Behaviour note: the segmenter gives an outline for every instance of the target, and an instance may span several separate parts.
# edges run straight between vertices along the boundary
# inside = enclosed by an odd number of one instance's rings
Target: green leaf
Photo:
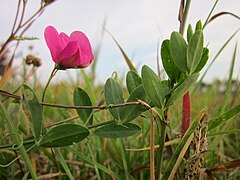
[[[54,127],[47,132],[43,137],[40,142],[40,146],[47,147],[60,147],[72,145],[81,141],[86,138],[89,134],[89,130],[85,127],[80,125],[70,123],[66,123],[66,124],[59,125]]]
[[[200,30],[199,30],[195,32],[191,38],[189,43],[187,47],[187,67],[189,74],[192,74],[195,70],[199,64],[201,60],[203,49],[203,32]]]
[[[23,93],[24,99],[23,103],[24,107],[24,110],[28,118],[32,121],[33,125],[33,133],[36,140],[39,140],[40,136],[42,135],[43,121],[42,106],[41,106],[35,93],[34,92],[28,85],[24,84],[23,87]]]
[[[202,31],[203,29],[201,20],[199,20],[196,25],[195,30],[196,33],[198,30]]]
[[[168,80],[165,80],[161,81],[161,83],[163,87],[165,96],[169,94],[170,92],[170,88],[169,81]]]
[[[192,38],[193,32],[193,30],[191,24],[189,24],[187,31],[187,40],[189,43],[191,36]]]
[[[131,94],[133,90],[142,84],[142,80],[140,76],[134,71],[129,71],[128,74],[127,72],[126,83],[129,94]]]
[[[124,124],[120,125],[115,124],[117,123],[113,123],[101,127],[94,131],[93,134],[96,136],[98,136],[106,138],[122,138],[134,135],[140,132],[141,130],[141,128],[135,124],[129,123]]]
[[[209,120],[208,130],[210,131],[211,130],[217,127],[226,122],[239,113],[240,113],[240,104],[236,106],[228,111],[224,113],[218,117],[213,118]]]
[[[196,73],[194,74],[193,74],[189,76],[181,83],[174,88],[170,98],[168,100],[166,104],[167,108],[168,107],[174,103],[179,97],[181,97],[187,92],[197,79],[199,75],[200,74]]]
[[[142,105],[127,105],[129,106],[124,106],[121,115],[121,121],[124,123],[128,122],[138,117],[142,112],[146,110],[146,108]],[[144,90],[143,85],[141,85],[136,88],[135,89],[131,94],[128,99],[127,102],[133,102],[139,100],[141,100],[147,103],[150,103],[150,101]]]
[[[175,64],[181,72],[186,73],[187,71],[186,58],[187,44],[183,37],[180,33],[176,32],[173,32],[171,35],[170,41],[170,45],[172,57]]]
[[[189,128],[184,135],[176,148],[173,155],[172,156],[165,169],[162,178],[163,180],[168,179],[173,179],[173,177],[176,172],[177,171],[180,164],[188,148],[189,147],[193,137],[193,134],[195,130],[200,122],[200,117],[197,117],[191,124]]]
[[[209,49],[207,48],[203,48],[203,52],[201,58],[201,59],[197,67],[194,72],[195,73],[196,72],[200,72],[207,62],[209,58]]]
[[[146,93],[154,105],[160,108],[164,105],[164,100],[165,96],[164,94],[164,90],[159,78],[158,77],[154,72],[152,69],[145,65],[144,65],[142,69],[142,79],[144,88]]]
[[[106,100],[107,105],[116,104],[120,104],[124,103],[123,93],[121,88],[119,84],[115,79],[111,78],[109,78],[106,83],[104,87],[105,98]],[[115,119],[120,120],[120,118],[121,112],[123,107],[117,107],[115,108],[110,108],[109,110],[112,115]]]
[[[161,47],[161,57],[163,66],[167,74],[173,83],[177,82],[179,79],[181,73],[179,69],[178,69],[173,61],[170,48],[170,40],[164,40]]]
[[[92,103],[89,96],[88,97],[87,91],[86,93],[83,89],[79,88],[76,88],[74,91],[74,105],[77,106],[92,106]],[[80,118],[84,123],[88,120],[89,120],[89,123],[87,124],[92,124],[93,118],[92,113],[92,109],[78,109],[76,110],[78,114],[78,115]]]

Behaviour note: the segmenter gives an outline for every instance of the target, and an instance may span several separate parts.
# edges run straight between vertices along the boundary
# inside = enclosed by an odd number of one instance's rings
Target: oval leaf
[[[88,95],[84,90],[80,88],[76,88],[74,91],[74,105],[77,106],[92,106],[92,103],[89,96]],[[78,109],[76,110],[78,114],[78,115],[83,122],[87,122],[85,121],[89,120],[89,123],[87,124],[92,124],[93,118],[92,113],[92,109]]]
[[[122,138],[134,135],[140,132],[141,130],[141,128],[135,124],[129,123],[124,124],[120,125],[115,124],[117,123],[114,123],[110,124],[103,126],[99,128],[93,132],[94,135],[106,138]]]
[[[142,105],[127,105],[129,106],[124,106],[121,115],[121,121],[124,123],[128,122],[138,117],[142,112],[146,110],[146,108]],[[141,100],[149,104],[150,104],[150,101],[144,90],[143,85],[141,85],[136,88],[135,89],[129,97],[127,101],[128,102],[133,102],[139,100]]]
[[[142,83],[141,77],[134,71],[130,71],[127,73],[126,82],[127,88],[130,95],[132,93],[134,89],[141,85]]]
[[[193,74],[189,76],[180,84],[175,87],[173,91],[170,98],[168,100],[166,104],[167,108],[168,107],[173,104],[176,100],[177,99],[180,97],[181,97],[187,92],[197,79],[199,75],[200,74],[197,73]]]
[[[203,32],[200,30],[199,30],[195,32],[191,38],[189,43],[187,47],[187,66],[189,74],[193,73],[199,64],[200,63],[203,51]]]
[[[178,69],[173,61],[170,48],[170,40],[164,40],[161,47],[161,57],[163,66],[167,74],[173,83],[177,82],[179,79],[181,73],[179,69]]]
[[[69,124],[64,124],[57,126],[54,127],[47,132],[43,137],[40,142],[40,146],[47,147],[60,147],[72,145],[81,141],[86,138],[89,134],[89,130],[85,127],[80,125],[67,123]]]
[[[170,41],[170,45],[172,57],[175,64],[181,72],[186,73],[187,71],[186,58],[187,44],[183,37],[180,33],[176,32],[173,32],[171,35]]]
[[[124,103],[123,93],[121,88],[119,84],[115,79],[111,78],[109,78],[106,83],[104,87],[104,92],[107,105],[115,104],[119,104]],[[109,110],[112,115],[115,119],[120,120],[120,116],[122,109],[122,107],[117,107],[115,108],[110,108]]]
[[[189,43],[191,36],[192,38],[193,32],[193,30],[191,24],[189,24],[187,31],[187,39]]]
[[[32,121],[33,125],[33,133],[36,140],[40,140],[39,139],[42,133],[43,121],[42,107],[38,100],[38,99],[35,93],[34,92],[28,85],[24,84],[23,87],[23,93],[24,99],[23,103],[25,108],[24,109],[25,112],[28,118]]]
[[[164,103],[164,99],[165,95],[164,94],[164,90],[162,85],[158,77],[153,71],[152,69],[145,65],[144,65],[142,69],[142,79],[144,88],[146,93],[154,105],[160,108],[162,107]]]
[[[201,59],[197,67],[194,72],[200,72],[207,62],[209,58],[209,49],[207,48],[203,48],[203,51]]]

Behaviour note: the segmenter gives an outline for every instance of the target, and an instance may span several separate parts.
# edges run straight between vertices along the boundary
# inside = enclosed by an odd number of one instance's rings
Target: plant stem
[[[19,149],[23,157],[27,167],[29,171],[32,178],[32,179],[37,180],[37,177],[30,160],[26,150],[24,146],[19,144],[22,144],[21,143],[21,139],[20,141],[19,136],[14,136],[15,138],[15,140],[17,144],[17,145],[21,145],[20,146]],[[6,121],[11,131],[11,132],[16,133],[17,133],[17,130],[12,120],[7,112],[7,111],[3,105],[1,101],[0,102],[0,110],[2,115]]]
[[[191,111],[190,107],[191,107],[190,101],[190,97],[189,90],[183,97],[182,115],[182,130],[183,134],[184,134],[190,125],[190,115]],[[191,2],[191,0],[187,0],[183,11],[183,17],[181,21],[180,22],[180,27],[181,27],[179,31],[183,36],[185,28],[187,19],[190,6]]]
[[[186,132],[190,125],[191,113],[191,106],[190,97],[189,90],[183,97],[182,112],[182,133],[184,134]]]
[[[156,175],[156,179],[160,180],[161,178],[162,167],[163,155],[164,146],[165,142],[166,134],[166,129],[167,125],[165,121],[165,118],[163,122],[161,119],[161,126],[162,124],[161,131],[161,132],[159,140],[159,147],[157,155],[157,164]],[[168,109],[164,111],[164,116],[165,116],[164,118],[168,116],[167,113],[168,115]]]
[[[47,83],[43,91],[42,100],[42,102],[44,102],[45,94],[48,87],[52,78],[54,77],[58,70],[57,71],[56,67],[54,67],[49,78]]]
[[[186,25],[188,15],[190,7],[191,1],[192,0],[187,0],[185,5],[183,15],[182,24],[181,28],[182,27],[180,30],[180,32],[183,36],[184,32]]]

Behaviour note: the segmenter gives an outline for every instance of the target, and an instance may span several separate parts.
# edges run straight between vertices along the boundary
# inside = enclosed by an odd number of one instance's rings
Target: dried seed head
[[[57,0],[42,0],[42,2],[43,2],[45,6],[50,4],[54,2],[55,1]]]
[[[35,56],[30,54],[31,55],[27,55],[25,61],[27,65],[29,65],[34,64],[32,65],[38,67],[41,66],[42,62],[41,64],[41,59]]]

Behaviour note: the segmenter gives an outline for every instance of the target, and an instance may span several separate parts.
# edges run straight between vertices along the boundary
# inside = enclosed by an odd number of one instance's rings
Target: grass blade
[[[60,163],[67,174],[70,180],[74,180],[74,178],[70,170],[63,157],[61,153],[58,148],[54,148],[54,152]]]
[[[137,74],[137,71],[133,64],[132,63],[132,62],[123,49],[117,41],[113,36],[111,33],[106,30],[106,31],[111,37],[114,41],[120,50],[128,66],[130,70],[135,71]]]
[[[226,122],[239,113],[240,113],[240,104],[236,106],[223,114],[218,117],[213,118],[209,120],[209,124],[208,129],[209,131],[213,129]]]
[[[122,179],[120,175],[112,171],[110,172],[108,168],[97,162],[95,162],[91,159],[83,154],[79,151],[71,147],[67,147],[66,149],[70,151],[83,161],[84,161],[94,166],[97,166],[98,169],[106,173],[111,176],[112,173],[113,177],[114,175],[116,179],[120,180]]]

